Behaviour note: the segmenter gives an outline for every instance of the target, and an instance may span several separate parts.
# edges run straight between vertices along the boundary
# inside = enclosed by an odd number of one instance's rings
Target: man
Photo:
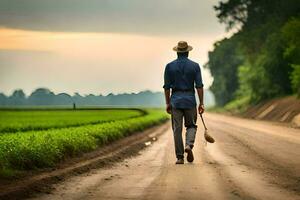
[[[193,162],[194,158],[192,150],[194,145],[195,138],[197,127],[196,123],[197,117],[197,105],[195,95],[195,87],[198,94],[199,101],[198,111],[200,115],[204,112],[203,97],[203,86],[200,67],[199,64],[188,59],[188,54],[193,48],[185,41],[181,41],[172,49],[177,52],[178,58],[166,66],[164,74],[164,88],[166,104],[166,111],[171,114],[172,122],[172,127],[174,135],[175,151],[177,159],[176,164],[184,164],[184,152],[187,152],[187,162]],[[186,129],[186,136],[185,149],[183,143],[182,134],[183,118]]]

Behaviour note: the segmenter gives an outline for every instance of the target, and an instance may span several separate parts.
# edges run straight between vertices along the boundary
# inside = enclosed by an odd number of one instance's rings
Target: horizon
[[[54,95],[65,94],[72,96],[74,96],[77,94],[78,94],[83,97],[85,97],[89,95],[102,96],[107,96],[111,94],[114,95],[132,94],[137,94],[145,92],[158,93],[163,93],[163,91],[157,91],[149,90],[147,89],[134,92],[128,92],[124,91],[120,93],[116,93],[112,92],[106,94],[98,93],[89,93],[85,94],[78,92],[68,93],[70,92],[55,92],[50,89],[51,88],[43,87],[39,87],[34,89],[29,93],[26,93],[22,88],[18,88],[14,89],[11,93],[8,94],[0,90],[0,94],[4,94],[7,97],[12,96],[14,91],[18,90],[22,90],[24,93],[26,98],[30,96],[32,93],[38,89],[45,89],[49,90],[49,91],[54,93]],[[203,90],[211,92],[211,90],[209,89],[205,89]]]
[[[140,91],[135,93],[134,92],[130,93],[122,92],[124,93],[110,93],[105,95],[101,94],[84,94],[76,93],[70,94],[65,92],[61,93],[55,93],[47,88],[38,88],[29,95],[20,92],[21,89],[16,89],[17,92],[15,94],[7,95],[0,92],[0,107],[23,106],[45,105],[49,106],[62,105],[74,105],[75,102],[77,106],[78,105],[95,105],[100,106],[106,105],[106,106],[110,105],[115,106],[119,105],[126,106],[136,106],[140,105],[145,106],[156,106],[163,107],[165,104],[164,92],[160,91],[156,92],[149,90]],[[206,106],[211,106],[215,105],[215,99],[213,94],[210,90],[204,93],[204,102]]]

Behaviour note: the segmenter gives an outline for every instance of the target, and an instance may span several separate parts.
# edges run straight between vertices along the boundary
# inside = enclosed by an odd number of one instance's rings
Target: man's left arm
[[[201,74],[201,70],[199,65],[197,65],[196,69],[195,84],[195,88],[196,88],[199,100],[199,104],[198,108],[199,114],[202,114],[204,111],[204,103],[203,98],[204,94],[202,78]]]

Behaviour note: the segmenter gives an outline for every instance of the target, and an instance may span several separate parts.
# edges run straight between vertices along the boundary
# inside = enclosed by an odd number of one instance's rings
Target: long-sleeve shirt
[[[163,89],[172,89],[171,102],[171,106],[175,108],[187,109],[192,108],[196,106],[196,102],[194,88],[202,88],[203,86],[201,71],[200,67],[198,63],[192,61],[186,57],[177,57],[179,58],[170,63],[166,65],[164,75],[164,84]]]

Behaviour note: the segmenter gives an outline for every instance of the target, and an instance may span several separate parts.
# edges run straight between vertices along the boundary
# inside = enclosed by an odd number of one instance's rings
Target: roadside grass
[[[152,126],[159,124],[167,120],[168,117],[163,110],[155,109],[146,110],[147,114],[143,116],[91,125],[85,125],[77,127],[73,127],[57,129],[52,129],[40,131],[35,131],[19,132],[0,135],[0,177],[7,178],[15,176],[14,171],[27,170],[54,166],[57,163],[69,157],[74,157],[86,152],[94,150],[99,147],[121,138],[125,137],[135,132],[141,131]]]
[[[240,114],[244,112],[249,108],[250,104],[250,98],[248,97],[244,97],[242,98],[236,99],[228,103],[224,106],[223,107],[215,106],[208,109],[208,111],[217,113],[234,114]]]
[[[240,98],[239,98],[232,101],[225,105],[224,108],[225,110],[234,114],[239,114],[244,112],[249,108],[250,104],[250,97],[246,97],[248,96]]]

